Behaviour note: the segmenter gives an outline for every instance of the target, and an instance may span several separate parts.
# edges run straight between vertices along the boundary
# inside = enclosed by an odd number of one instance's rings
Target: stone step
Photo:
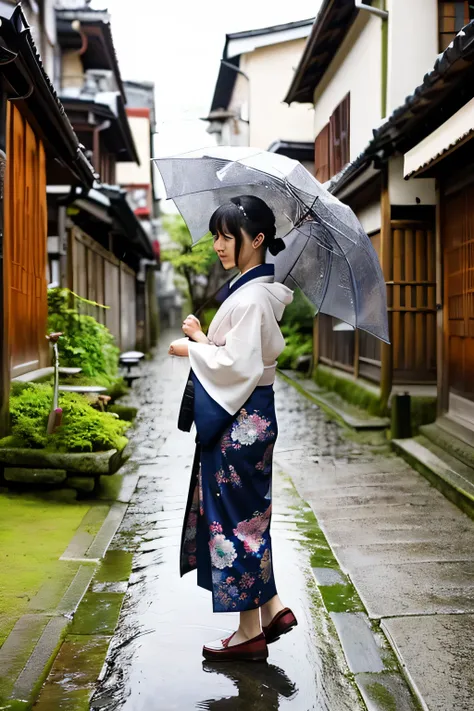
[[[461,425],[448,417],[445,416],[438,419],[435,423],[424,426],[420,428],[421,433],[436,445],[447,451],[451,455],[462,462],[469,467],[474,468],[474,432]]]
[[[451,501],[472,518],[474,518],[474,470],[423,435],[414,438],[398,440],[392,440],[392,445],[395,451],[403,457],[422,474]]]

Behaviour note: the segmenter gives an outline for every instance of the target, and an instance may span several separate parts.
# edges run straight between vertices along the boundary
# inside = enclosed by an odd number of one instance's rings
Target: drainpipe
[[[385,9],[386,0],[381,0],[380,5],[381,3],[382,8],[375,7],[371,5],[367,5],[365,0],[354,0],[355,8],[366,11],[382,19],[382,77],[381,100],[381,118],[385,118],[387,111],[387,96],[388,74],[388,23],[389,13]]]
[[[389,14],[386,10],[382,9],[366,4],[365,0],[354,0],[355,7],[360,10],[364,10],[379,17],[384,20],[388,19]]]
[[[100,124],[93,129],[93,156],[94,164],[97,159],[97,164],[94,166],[98,174],[100,174],[99,147],[99,134],[103,131],[108,129],[111,125],[111,120],[105,120]]]

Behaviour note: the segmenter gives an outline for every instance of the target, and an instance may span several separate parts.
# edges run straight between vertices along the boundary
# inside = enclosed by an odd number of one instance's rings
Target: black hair
[[[275,216],[271,208],[261,199],[255,196],[243,195],[231,199],[228,203],[221,205],[211,216],[209,227],[211,234],[230,234],[236,239],[235,258],[237,263],[242,241],[242,228],[254,239],[261,233],[265,236],[263,245],[275,256],[285,248],[284,240],[276,238]]]

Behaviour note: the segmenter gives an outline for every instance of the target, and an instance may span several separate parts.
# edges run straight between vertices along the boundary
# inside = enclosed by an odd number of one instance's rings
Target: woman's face
[[[259,235],[254,241],[251,237],[245,230],[242,230],[242,237],[238,260],[238,264],[235,256],[236,248],[236,239],[232,234],[220,233],[214,236],[214,249],[218,256],[225,270],[230,270],[237,266],[240,270],[244,270],[247,265],[255,261],[256,253],[260,246],[263,239],[259,239]]]

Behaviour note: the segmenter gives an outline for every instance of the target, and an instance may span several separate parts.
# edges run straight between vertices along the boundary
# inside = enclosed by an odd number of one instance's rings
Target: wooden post
[[[388,164],[384,169],[382,175],[381,208],[381,263],[385,281],[390,281],[392,268],[392,243],[391,210],[389,187]],[[392,388],[393,376],[393,350],[392,345],[382,343],[381,352],[381,383],[380,383],[382,407],[387,407]],[[389,308],[391,305],[391,292],[387,291],[387,302]],[[389,314],[389,333],[392,334],[392,321],[390,311]]]
[[[449,360],[447,356],[449,347],[449,333],[448,304],[444,294],[443,252],[442,231],[441,196],[442,190],[438,179],[436,185],[436,310],[437,335],[436,339],[437,363],[437,413],[439,417],[449,409]]]
[[[11,128],[11,108],[5,93],[1,92],[0,101],[0,238],[0,436],[4,436],[8,433],[9,421],[10,367],[10,330],[9,325],[10,305],[10,264],[11,258],[9,246],[9,239],[10,235],[9,222],[11,215],[11,178],[13,174],[12,157],[10,153],[11,143],[8,139]]]
[[[359,377],[360,363],[359,359],[360,353],[360,332],[357,328],[354,335],[354,363],[353,367],[354,371],[354,376],[356,379]]]
[[[314,376],[317,367],[319,362],[319,314],[317,314],[314,319],[313,324],[313,354],[311,371],[311,375]]]

